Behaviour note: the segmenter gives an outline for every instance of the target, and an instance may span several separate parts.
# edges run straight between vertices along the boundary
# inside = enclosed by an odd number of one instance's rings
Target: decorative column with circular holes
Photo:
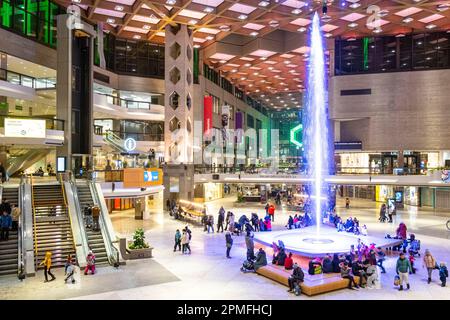
[[[193,90],[193,38],[192,31],[185,25],[176,24],[167,26],[165,32],[165,126],[164,130],[165,134],[165,160],[166,164],[163,167],[164,174],[163,178],[164,186],[164,201],[171,199],[192,201],[194,196],[194,187],[193,142],[194,138],[193,131],[193,108],[192,104]]]
[[[193,88],[193,76],[192,72],[193,60],[193,38],[192,31],[185,25],[176,24],[178,25],[167,25],[165,32],[165,161],[170,164],[189,164],[193,163],[193,110],[192,106]]]

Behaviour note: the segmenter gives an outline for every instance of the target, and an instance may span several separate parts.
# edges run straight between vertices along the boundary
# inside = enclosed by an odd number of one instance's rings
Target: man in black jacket
[[[289,288],[288,292],[293,292],[295,284],[301,285],[299,284],[304,281],[304,274],[302,270],[297,263],[294,263],[292,275],[288,278]]]

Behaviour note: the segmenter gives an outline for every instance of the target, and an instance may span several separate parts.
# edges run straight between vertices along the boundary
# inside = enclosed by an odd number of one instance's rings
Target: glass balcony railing
[[[128,100],[107,94],[96,92],[96,94],[107,97],[106,98],[106,102],[115,105],[123,107],[129,109],[133,109],[150,110],[151,108],[151,102],[141,101]]]
[[[6,81],[10,83],[20,85],[31,88],[36,89],[52,89],[56,88],[56,78],[36,78],[26,75],[4,69],[0,69],[0,80]]]

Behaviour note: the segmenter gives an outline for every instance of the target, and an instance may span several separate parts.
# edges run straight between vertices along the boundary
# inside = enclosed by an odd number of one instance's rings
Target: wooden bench
[[[305,273],[304,282],[300,284],[302,293],[311,296],[319,294],[347,288],[349,281],[348,279],[343,279],[339,273],[311,275]],[[282,267],[271,265],[266,265],[266,266],[258,268],[257,273],[286,286],[288,286],[288,278],[292,275],[292,270],[286,270]],[[359,277],[354,276],[355,280],[358,284]]]

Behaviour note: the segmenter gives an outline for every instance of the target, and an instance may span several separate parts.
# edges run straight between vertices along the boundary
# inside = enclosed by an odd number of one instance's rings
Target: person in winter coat
[[[66,273],[66,277],[64,280],[65,284],[69,279],[72,284],[75,283],[74,275],[75,273],[75,259],[72,259],[68,265],[67,264]]]
[[[259,231],[259,219],[257,214],[256,213],[252,213],[251,216],[251,223],[255,231]]]
[[[44,259],[39,265],[43,265],[44,267],[44,271],[45,281],[43,282],[49,282],[48,277],[49,274],[52,278],[50,281],[52,281],[56,279],[54,275],[51,272],[52,261],[51,256],[52,258],[52,253],[51,251],[47,251],[45,254],[45,258]]]
[[[441,262],[440,265],[439,270],[439,274],[441,282],[441,286],[444,287],[446,286],[446,278],[448,278],[448,270],[444,262]]]
[[[262,231],[267,231],[266,228],[266,226],[262,218],[261,220],[260,218],[259,223],[259,230]]]
[[[272,222],[274,222],[275,206],[272,204],[271,204],[268,209],[268,213],[270,217]]]
[[[405,282],[407,286],[407,289],[410,289],[409,278],[409,272],[412,271],[411,264],[410,265],[409,259],[406,258],[404,253],[402,252],[401,252],[396,264],[396,273],[399,275],[400,279],[400,286],[399,291],[403,290],[403,283]]]
[[[223,223],[224,225],[225,215],[225,211],[223,207],[221,207],[218,214],[217,231],[218,233],[220,229],[222,233],[223,231],[224,233]]]
[[[288,256],[289,257],[286,257],[284,264],[285,269],[287,270],[291,270],[293,269],[293,265],[294,263],[292,257],[292,253],[290,252]]]
[[[231,212],[230,211],[229,222],[229,230],[232,234],[234,232],[235,224],[235,217],[233,213]]]
[[[225,236],[226,244],[226,256],[227,258],[231,258],[230,255],[230,251],[232,247],[233,243],[233,240],[230,232],[228,231],[227,231]]]
[[[12,209],[12,215],[11,213],[12,221],[12,230],[17,231],[18,229],[18,224],[20,217],[21,212],[19,207],[17,205],[13,204]]]
[[[332,265],[332,269],[333,271],[331,272],[335,273],[339,273],[340,271],[340,267],[339,265],[341,261],[340,260],[338,254],[335,253],[333,256]]]
[[[252,231],[250,230],[249,229],[246,233],[245,241],[247,250],[247,260],[253,260],[255,259],[254,250],[254,243],[253,239],[254,235]]]
[[[344,279],[349,279],[349,283],[348,288],[353,290],[352,285],[353,284],[355,288],[359,288],[359,287],[354,278],[350,273],[351,269],[348,264],[347,262],[341,262],[340,265],[341,271],[340,269],[341,277]]]
[[[260,248],[257,254],[256,259],[254,263],[254,267],[255,271],[259,269],[259,268],[267,265],[267,259],[265,251],[261,248]]]
[[[181,238],[182,236],[179,230],[180,229],[177,229],[175,234],[175,238],[174,241],[175,239],[174,249],[173,251],[175,252],[177,247],[178,247],[178,251],[181,251]]]
[[[232,214],[232,212],[230,211],[228,211],[226,216],[225,223],[226,221],[225,230],[227,230],[230,223],[230,218]]]
[[[6,209],[5,212],[4,210],[0,219],[0,225],[1,229],[0,240],[8,241],[9,239],[9,230],[11,229],[12,225],[12,220],[11,216],[7,213]]]
[[[84,275],[87,275],[90,270],[92,275],[95,274],[95,256],[92,250],[90,250],[86,258],[87,264],[84,273]]]
[[[366,273],[368,277],[367,280],[367,284],[368,288],[373,288],[378,280],[378,275],[376,267],[376,265],[368,264],[367,266]]]
[[[299,284],[304,281],[304,273],[297,263],[295,263],[293,267],[293,271],[292,275],[288,278],[289,289],[288,292],[293,292],[295,284],[301,285]]]
[[[182,241],[182,247],[183,247],[182,251],[183,255],[188,249],[189,253],[190,254],[191,254],[190,243],[190,235],[186,227],[184,231],[183,230]]]
[[[264,222],[265,227],[265,231],[271,231],[272,227],[271,229],[272,225],[271,227],[271,221],[270,219],[266,219]]]
[[[402,222],[401,222],[398,227],[396,231],[397,238],[405,240],[407,237],[407,229],[406,225]]]
[[[435,269],[437,264],[435,259],[432,255],[430,251],[427,248],[423,257],[423,268],[424,266],[427,270],[428,274],[428,284],[430,284],[432,279],[431,280],[433,270]]]
[[[383,203],[381,206],[380,210],[380,214],[379,221],[385,223],[387,219],[386,214],[386,204]]]
[[[333,271],[333,263],[330,255],[326,255],[322,262],[322,272],[325,273],[332,273]]]

